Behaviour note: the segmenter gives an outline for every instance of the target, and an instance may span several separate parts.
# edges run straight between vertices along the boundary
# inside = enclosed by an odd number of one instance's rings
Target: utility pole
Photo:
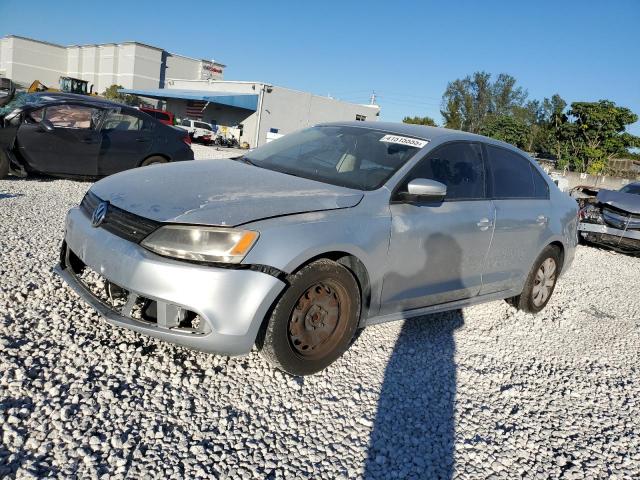
[[[370,99],[370,104],[372,105],[376,105],[376,94],[373,90]]]

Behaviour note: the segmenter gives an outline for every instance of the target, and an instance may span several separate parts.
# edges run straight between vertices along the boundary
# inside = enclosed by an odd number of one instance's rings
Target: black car
[[[23,176],[32,172],[69,177],[101,177],[132,168],[158,163],[190,160],[194,158],[187,132],[164,124],[138,109],[98,98],[72,94],[46,93],[20,94],[0,110],[0,179],[11,172]]]

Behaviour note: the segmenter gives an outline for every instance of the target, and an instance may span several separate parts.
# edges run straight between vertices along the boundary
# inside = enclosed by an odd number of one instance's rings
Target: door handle
[[[150,141],[150,139],[142,137],[136,138],[136,141],[139,142],[146,142]]]
[[[536,219],[536,223],[540,225],[544,225],[547,223],[548,219],[547,217],[543,215],[539,215]]]
[[[83,143],[88,144],[93,144],[97,143],[97,141],[91,138],[84,138],[82,141]]]
[[[492,226],[492,221],[487,218],[483,218],[479,221],[478,221],[476,225],[478,226],[480,230],[485,231],[490,227]]]

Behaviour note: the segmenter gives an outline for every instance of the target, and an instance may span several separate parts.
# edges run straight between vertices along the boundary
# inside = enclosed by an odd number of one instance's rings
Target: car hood
[[[217,226],[234,226],[266,218],[300,213],[353,207],[359,203],[363,196],[362,192],[268,170],[232,160],[201,160],[174,164],[154,165],[127,171],[106,178],[96,183],[91,190],[97,196],[126,211],[160,222],[194,224]]]
[[[609,205],[632,214],[640,214],[640,195],[633,194],[616,191],[608,190],[600,190],[597,195],[597,201],[601,204]]]

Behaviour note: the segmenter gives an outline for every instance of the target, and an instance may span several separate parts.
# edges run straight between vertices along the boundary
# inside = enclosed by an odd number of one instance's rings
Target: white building
[[[380,108],[376,105],[359,105],[260,82],[223,81],[225,65],[212,61],[191,58],[171,53],[159,48],[137,42],[128,42],[93,45],[64,46],[13,35],[0,38],[0,75],[11,79],[21,87],[28,87],[35,79],[50,87],[58,88],[59,77],[66,76],[86,80],[94,86],[93,91],[100,93],[113,84],[122,86],[124,92],[162,101],[163,106],[178,117],[200,120],[221,126],[221,133],[234,136],[242,143],[255,147],[281,135],[321,122],[352,120],[372,121],[378,119]]]
[[[223,134],[228,130],[242,143],[246,142],[253,148],[281,135],[322,122],[359,120],[364,121],[374,121],[378,119],[380,110],[379,105],[364,105],[345,102],[330,98],[259,82],[227,81],[219,81],[167,80],[166,88],[154,89],[123,89],[122,92],[164,101],[166,110],[171,112],[179,118],[195,119],[220,126]]]
[[[222,80],[225,66],[213,61],[192,58],[168,52],[160,48],[133,41],[129,42],[89,45],[64,46],[13,35],[0,38],[0,75],[12,79],[18,86],[27,87],[35,80],[39,80],[47,86],[57,88],[61,75],[85,80],[94,85],[93,91],[100,93],[113,84],[121,85],[126,88],[162,88],[170,79],[205,80]]]

